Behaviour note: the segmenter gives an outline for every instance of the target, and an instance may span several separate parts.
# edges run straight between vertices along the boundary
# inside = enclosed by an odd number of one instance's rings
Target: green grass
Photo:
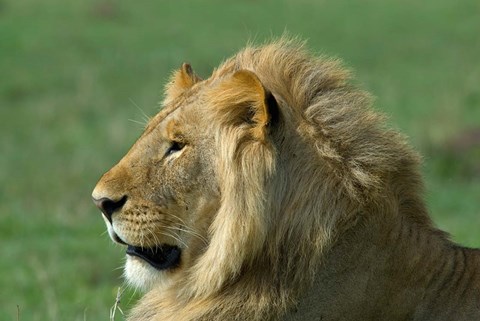
[[[0,266],[0,320],[17,320],[17,304],[20,310],[20,320],[106,320],[121,282],[122,248],[110,245],[101,216],[90,201],[90,193],[101,174],[117,161],[141,132],[141,126],[129,120],[143,121],[142,110],[151,115],[157,111],[162,87],[171,71],[185,61],[190,61],[198,74],[207,76],[219,62],[239,49],[249,40],[263,41],[286,31],[309,40],[309,47],[316,52],[341,57],[355,72],[358,84],[377,96],[375,107],[389,116],[391,124],[409,135],[411,142],[425,155],[426,197],[436,223],[451,233],[454,240],[470,246],[480,246],[480,177],[479,142],[459,151],[455,146],[467,130],[480,128],[480,22],[480,7],[477,1],[428,0],[424,1],[346,1],[291,0],[287,1],[186,1],[150,1],[104,0],[68,1],[0,0],[0,239],[2,252]],[[131,291],[123,295],[123,307],[136,300]]]

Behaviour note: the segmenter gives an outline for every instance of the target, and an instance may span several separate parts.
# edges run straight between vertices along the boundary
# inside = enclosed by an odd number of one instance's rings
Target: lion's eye
[[[167,156],[179,151],[183,149],[185,145],[184,143],[173,141],[168,149],[166,153]]]

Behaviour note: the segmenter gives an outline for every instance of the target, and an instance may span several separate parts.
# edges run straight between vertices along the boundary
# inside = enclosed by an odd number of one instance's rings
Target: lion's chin
[[[162,271],[155,268],[145,261],[140,258],[133,256],[127,255],[124,273],[124,276],[128,284],[133,287],[144,292],[146,292],[154,288],[165,288],[169,286],[171,282],[171,276],[169,271]]]

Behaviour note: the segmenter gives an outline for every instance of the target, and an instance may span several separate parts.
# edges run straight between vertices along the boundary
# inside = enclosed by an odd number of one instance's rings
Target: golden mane
[[[257,75],[266,88],[275,93],[285,102],[284,106],[289,110],[282,110],[300,124],[302,135],[311,141],[322,161],[326,161],[332,168],[332,172],[339,177],[346,192],[353,198],[357,198],[376,190],[383,190],[386,173],[405,170],[405,162],[412,165],[411,171],[417,175],[419,158],[408,146],[401,135],[384,127],[384,119],[370,108],[371,100],[368,94],[353,87],[348,83],[350,75],[349,71],[342,67],[339,61],[310,55],[304,48],[304,44],[295,40],[283,39],[262,47],[247,47],[216,69],[210,79],[221,78],[242,69],[251,70]]]

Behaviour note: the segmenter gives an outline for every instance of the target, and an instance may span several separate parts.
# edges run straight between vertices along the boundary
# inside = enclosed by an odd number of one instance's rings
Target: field
[[[311,0],[257,1],[253,0],[161,1],[96,0],[76,1],[46,0],[0,0],[0,320],[108,320],[118,287],[122,285],[121,272],[124,250],[111,244],[100,215],[91,201],[90,194],[98,178],[125,153],[142,131],[143,114],[152,115],[158,110],[163,86],[171,71],[185,61],[189,61],[199,75],[208,76],[212,68],[250,41],[262,42],[287,32],[308,40],[308,47],[315,52],[342,58],[355,72],[357,85],[376,95],[375,108],[387,114],[392,125],[408,135],[412,144],[423,154],[427,191],[425,196],[436,224],[451,233],[454,240],[470,246],[480,247],[480,3],[475,0],[316,1]],[[125,290],[121,305],[125,311],[137,299],[132,290]],[[117,312],[116,320],[122,320],[121,312]]]

